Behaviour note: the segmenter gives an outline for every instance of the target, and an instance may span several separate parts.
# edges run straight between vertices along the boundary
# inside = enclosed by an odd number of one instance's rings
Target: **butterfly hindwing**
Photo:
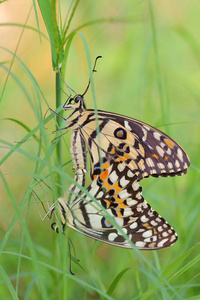
[[[130,240],[137,248],[148,250],[164,248],[173,244],[177,239],[177,235],[171,226],[161,217],[151,207],[142,196],[142,190],[138,183],[136,175],[133,175],[123,162],[119,164],[113,162],[104,164],[104,169],[99,176],[98,174],[86,190],[92,197],[83,192],[76,200],[70,207],[64,199],[59,199],[62,223],[74,229],[90,237],[104,242],[110,244],[122,247],[131,248]],[[117,223],[121,230],[117,229],[106,215],[104,209],[109,216]],[[95,204],[94,197],[100,205]],[[127,235],[128,239],[123,236],[123,232]]]

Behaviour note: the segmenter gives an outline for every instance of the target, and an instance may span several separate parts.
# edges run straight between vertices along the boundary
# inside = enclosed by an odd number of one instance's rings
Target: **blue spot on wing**
[[[108,228],[112,227],[112,225],[106,218],[104,221],[105,226]]]

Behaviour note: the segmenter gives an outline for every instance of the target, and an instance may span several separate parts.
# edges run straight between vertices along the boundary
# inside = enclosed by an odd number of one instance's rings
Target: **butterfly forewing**
[[[79,121],[79,130],[89,150],[92,164],[92,179],[94,174],[94,168],[97,167],[100,161],[100,155],[105,161],[107,160],[124,161],[127,166],[138,176],[138,180],[150,176],[170,176],[181,175],[187,172],[187,169],[190,163],[187,155],[183,149],[172,139],[164,133],[149,125],[133,119],[116,114],[100,111],[98,111],[98,118],[99,132],[97,135],[96,123],[94,111],[90,110],[86,110],[81,117]]]

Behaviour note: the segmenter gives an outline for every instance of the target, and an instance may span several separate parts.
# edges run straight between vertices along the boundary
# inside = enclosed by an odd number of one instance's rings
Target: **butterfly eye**
[[[74,98],[74,102],[77,103],[81,101],[81,96],[77,95],[79,96],[77,96]]]

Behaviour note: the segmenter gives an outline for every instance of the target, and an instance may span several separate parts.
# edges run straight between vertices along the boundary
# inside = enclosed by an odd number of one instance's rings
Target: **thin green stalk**
[[[8,276],[1,265],[0,266],[0,274],[3,279],[3,280],[5,283],[11,295],[13,300],[19,300],[18,295],[17,297],[17,293],[14,288]]]
[[[56,107],[58,108],[61,104],[61,79],[60,72],[56,72]],[[57,166],[60,168],[62,168],[62,139],[58,139],[58,142],[56,146],[56,156]],[[62,195],[62,188],[61,190],[62,183],[62,179],[60,174],[57,174],[57,180],[56,180],[58,184],[57,187],[57,191],[58,195]],[[60,117],[56,116],[56,123],[58,128],[60,128],[60,127],[62,120]]]
[[[97,241],[96,240],[93,246],[92,253],[92,254],[90,258],[90,261],[88,271],[88,275],[86,281],[89,284],[91,277],[93,264],[94,256],[95,254]],[[87,300],[88,288],[86,287],[84,292],[84,296],[83,299],[86,300]]]
[[[21,33],[15,49],[15,51],[10,64],[9,71],[12,71],[11,70],[11,69],[13,65],[14,61],[16,57],[16,54],[17,52],[22,38],[27,25],[27,23],[29,19],[31,13],[32,7],[32,5],[30,9],[24,25],[21,26],[23,26],[22,31]],[[5,83],[4,83],[0,99],[0,103],[2,99],[7,85],[8,79],[10,75],[10,73],[11,72],[8,72],[6,78]]]
[[[80,25],[74,29],[66,36],[68,29],[69,28],[65,29],[65,34],[63,36],[62,42],[61,42],[59,50],[63,47],[68,40],[70,36],[85,27],[95,25],[99,23],[115,23],[113,22],[120,23],[133,23],[133,20],[125,19],[107,18],[100,18],[102,19],[97,19],[89,21]]]
[[[17,268],[16,284],[15,287],[16,293],[18,296],[19,287],[20,271],[22,264],[21,260],[21,256],[19,256]],[[25,238],[24,230],[23,230],[21,239],[20,243],[20,247],[19,252],[21,255],[23,251],[24,241],[24,236]],[[30,207],[30,202],[31,194],[28,200],[28,203],[25,219],[24,223],[26,224],[28,216],[29,209]]]
[[[64,31],[64,32],[63,36],[65,37],[68,31],[73,17],[80,1],[81,0],[76,0],[76,2],[71,13],[70,17],[68,21],[68,23]],[[65,42],[63,42],[63,39],[60,46],[61,49],[63,47]]]
[[[149,2],[149,7],[151,23],[153,39],[153,43],[155,55],[155,61],[157,77],[158,89],[160,96],[161,107],[164,124],[166,124],[165,116],[164,101],[164,95],[162,83],[160,66],[159,55],[157,40],[155,24],[154,18],[152,5],[151,0]]]
[[[58,28],[57,19],[57,6],[56,2],[57,2],[56,0],[52,0],[51,3],[52,20],[53,30],[54,36],[55,46],[57,49],[58,45],[58,35],[57,26]]]
[[[47,295],[47,291],[45,286],[43,283],[43,274],[41,269],[38,264],[37,254],[36,253],[31,237],[27,228],[21,216],[20,211],[20,206],[18,207],[15,201],[15,199],[4,176],[2,172],[0,170],[0,176],[7,192],[8,196],[11,200],[13,206],[15,210],[15,215],[12,222],[17,219],[23,229],[24,234],[32,259],[34,269],[37,277],[38,287],[41,294],[42,299],[48,299]],[[0,244],[1,251],[6,241],[6,237],[4,237],[4,241]],[[12,228],[11,225],[9,229],[7,232],[7,237],[11,232]],[[25,197],[22,202],[24,205],[24,201],[26,201]]]

